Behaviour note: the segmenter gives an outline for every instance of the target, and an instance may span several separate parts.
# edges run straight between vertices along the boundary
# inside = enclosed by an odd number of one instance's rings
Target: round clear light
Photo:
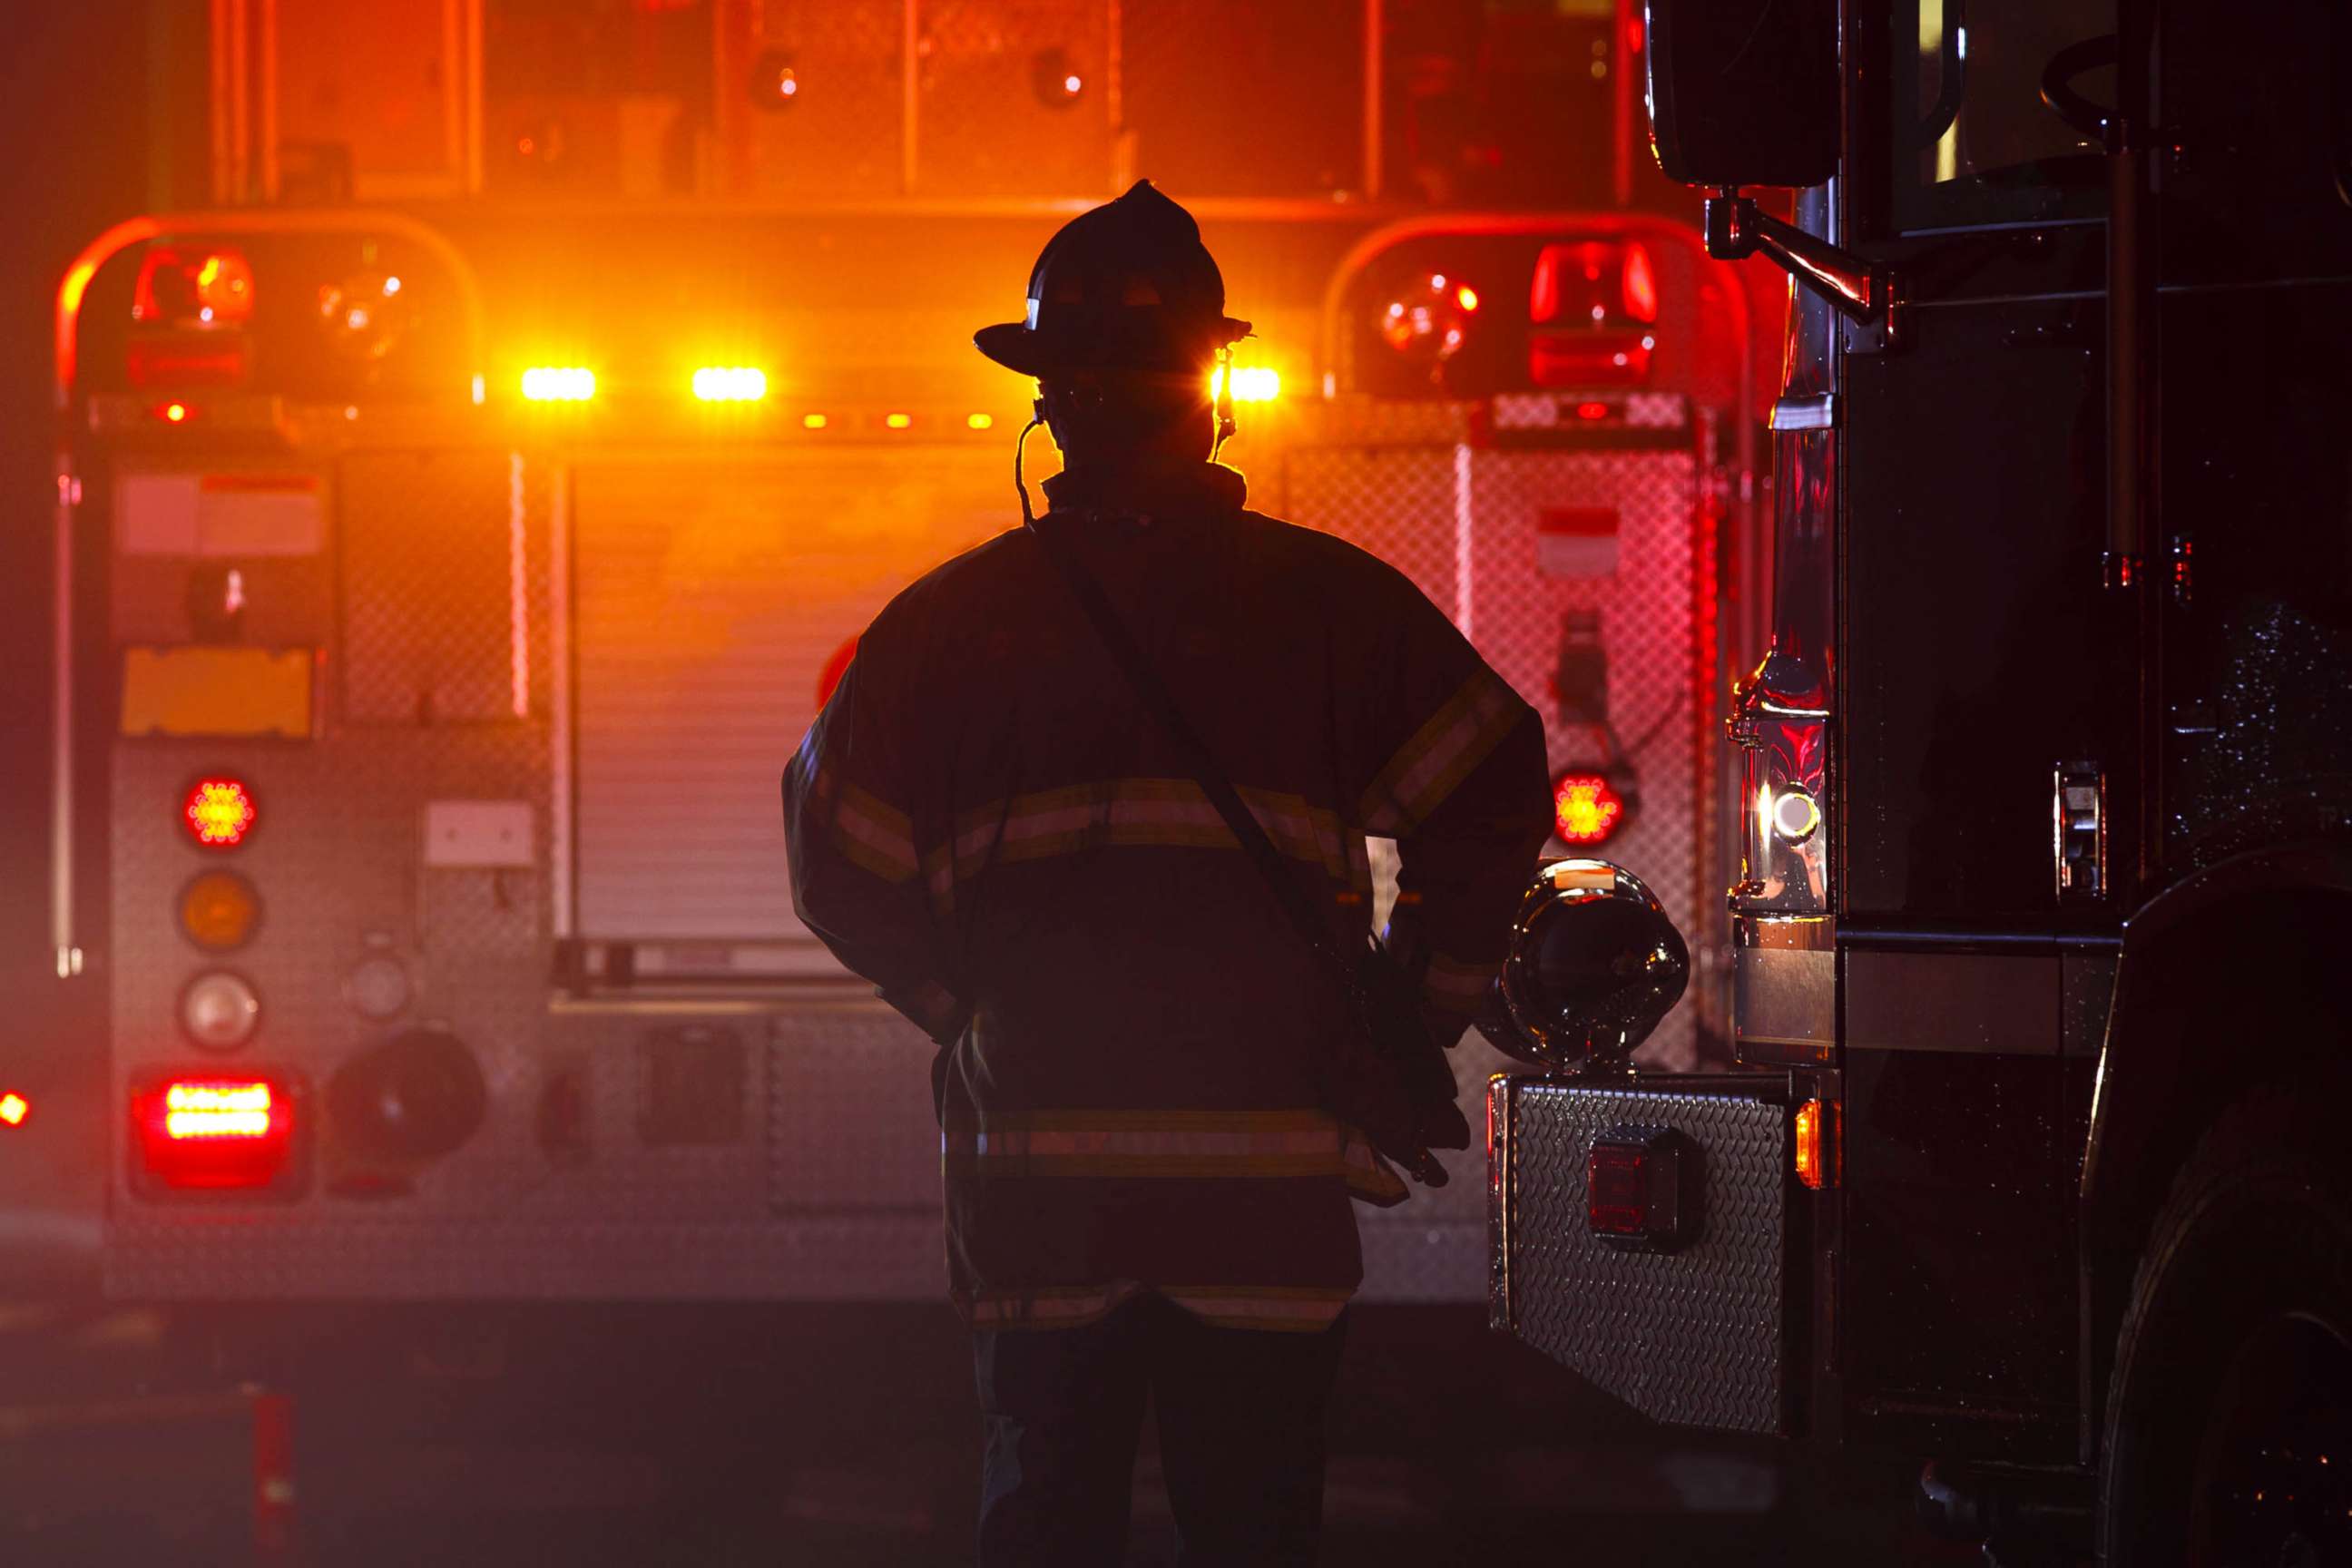
[[[258,1026],[259,1000],[251,984],[241,976],[227,971],[210,971],[195,976],[182,992],[179,1009],[182,1026],[194,1045],[212,1050],[230,1050],[246,1044]]]
[[[1821,814],[1816,801],[1804,790],[1791,787],[1780,793],[1774,801],[1771,815],[1774,830],[1782,838],[1792,843],[1804,841],[1819,827]]]
[[[368,1019],[381,1021],[398,1016],[407,1005],[413,990],[407,969],[399,960],[386,953],[374,953],[362,959],[346,975],[345,994],[353,1009]]]

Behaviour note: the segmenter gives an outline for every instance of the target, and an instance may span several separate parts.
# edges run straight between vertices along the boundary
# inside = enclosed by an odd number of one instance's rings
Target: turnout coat
[[[1333,1040],[1351,1026],[1344,1001],[1151,716],[1143,710],[1036,540],[1014,530],[945,563],[880,613],[783,775],[784,811],[795,905],[809,929],[935,1041],[951,1293],[974,1327],[1072,1327],[1146,1289],[1223,1327],[1318,1330],[1338,1315],[1362,1274],[1350,1196],[1395,1203],[1403,1183],[1322,1104]],[[1406,577],[1353,545],[1244,510],[1242,477],[1225,467],[1193,463],[1150,472],[1069,472],[1048,480],[1045,528],[1065,530],[1208,747],[1342,939],[1361,942],[1372,918],[1366,834],[1395,838],[1402,866],[1391,939],[1420,971],[1431,1020],[1451,1044],[1479,1004],[1551,818],[1540,721]]]

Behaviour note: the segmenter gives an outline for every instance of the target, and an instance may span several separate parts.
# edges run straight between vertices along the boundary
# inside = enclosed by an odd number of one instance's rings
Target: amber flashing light
[[[226,952],[241,947],[248,941],[260,918],[259,900],[251,883],[233,871],[212,870],[196,877],[181,891],[177,919],[183,931],[195,946],[211,952]]]
[[[1236,366],[1232,373],[1232,395],[1234,401],[1244,403],[1263,403],[1276,401],[1280,395],[1281,379],[1278,372],[1272,368],[1261,366]],[[1210,393],[1213,399],[1223,393],[1225,372],[1221,368],[1211,372]]]
[[[596,390],[596,379],[593,370],[578,366],[534,366],[525,370],[520,376],[520,391],[526,400],[533,402],[583,403],[593,399]]]
[[[1807,1188],[1819,1191],[1837,1184],[1841,1143],[1835,1106],[1814,1098],[1804,1101],[1797,1110],[1794,1121],[1793,1155],[1796,1175]]]
[[[718,403],[738,403],[755,402],[764,398],[768,390],[768,381],[764,371],[757,366],[703,366],[694,372],[691,380],[692,393],[699,401]]]
[[[911,415],[905,413],[890,413],[886,416],[884,423],[887,427],[895,431],[901,431],[910,428],[914,422]]]

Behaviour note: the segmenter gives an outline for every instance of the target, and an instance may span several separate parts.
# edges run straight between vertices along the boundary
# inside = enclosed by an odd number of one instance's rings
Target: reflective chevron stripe
[[[1348,1288],[1269,1285],[1172,1285],[1150,1287],[1129,1279],[1097,1286],[1041,1288],[1030,1290],[992,1290],[974,1293],[962,1303],[972,1328],[1042,1330],[1081,1327],[1104,1318],[1116,1307],[1141,1293],[1155,1293],[1213,1326],[1258,1331],[1318,1332],[1330,1326],[1353,1292]]]
[[[1392,757],[1366,792],[1360,813],[1369,832],[1391,837],[1402,836],[1426,818],[1486,757],[1518,721],[1525,709],[1518,697],[1492,672],[1482,668],[1472,676]]]
[[[924,868],[934,912],[952,911],[957,886],[988,864],[1035,860],[1101,847],[1155,847],[1237,849],[1238,841],[1195,780],[1130,777],[1025,794],[961,812],[950,851],[935,851]],[[1237,792],[1278,850],[1295,859],[1319,867],[1332,880],[1364,897],[1370,889],[1369,860],[1360,834],[1344,827],[1336,811],[1313,805],[1298,795],[1244,787]]]
[[[1348,1174],[1345,1131],[1334,1118],[1319,1110],[1132,1112],[1105,1110],[1050,1112],[989,1123],[977,1131],[958,1130],[942,1134],[942,1159],[972,1162],[986,1174],[1055,1177],[1169,1178],[1300,1177]]]
[[[853,784],[842,785],[834,818],[838,844],[845,856],[895,884],[911,879],[919,869],[910,818],[908,815]]]
[[[816,763],[817,727],[813,727],[802,742],[801,763],[811,772],[809,790],[817,820],[828,826],[835,848],[846,859],[895,886],[913,879],[919,868],[909,815],[858,785],[842,781],[832,765]]]

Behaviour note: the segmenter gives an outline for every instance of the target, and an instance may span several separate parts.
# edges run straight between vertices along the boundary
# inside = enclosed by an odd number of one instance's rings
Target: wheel
[[[2098,1538],[2108,1568],[2301,1568],[2352,1562],[2352,1188],[2340,1122],[2352,1083],[2336,1079],[2260,1092],[2229,1111],[2199,1145],[2154,1225],[2121,1328],[2106,1415]]]

